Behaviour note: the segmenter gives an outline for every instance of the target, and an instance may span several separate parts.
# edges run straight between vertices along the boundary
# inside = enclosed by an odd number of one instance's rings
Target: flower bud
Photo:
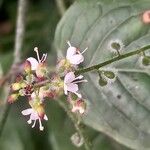
[[[102,86],[106,86],[108,82],[107,81],[105,78],[100,78],[99,81],[99,85]]]
[[[25,61],[23,67],[24,65],[24,69],[25,73],[29,74],[30,72],[31,74],[31,63],[27,60]]]
[[[145,66],[149,66],[150,64],[150,56],[144,56],[142,60],[142,64]]]
[[[80,99],[79,99],[75,101],[72,101],[72,112],[80,112],[78,113],[83,114],[84,113],[86,108],[86,104],[84,100]]]
[[[71,136],[71,140],[73,144],[77,147],[81,147],[83,145],[84,141],[84,140],[77,132]]]
[[[46,77],[47,71],[47,67],[45,63],[39,63],[37,69],[36,70],[36,74],[38,78],[41,78]]]
[[[114,79],[115,78],[115,74],[111,71],[104,71],[103,73],[106,77],[110,79]]]
[[[11,85],[11,89],[14,91],[16,91],[20,89],[21,87],[21,83],[19,83],[15,82],[17,83],[12,83]]]
[[[20,97],[21,96],[25,96],[26,94],[24,89],[20,89],[19,92]]]
[[[8,103],[10,103],[10,104],[16,101],[19,95],[17,94],[11,94],[8,98]]]

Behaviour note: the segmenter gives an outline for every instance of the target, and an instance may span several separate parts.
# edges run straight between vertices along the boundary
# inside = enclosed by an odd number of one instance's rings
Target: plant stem
[[[20,62],[21,56],[20,52],[22,48],[23,43],[24,35],[26,20],[26,16],[27,6],[28,0],[19,0],[18,5],[17,19],[16,26],[16,35],[15,40],[14,55],[14,63],[16,64]]]
[[[14,74],[12,74],[10,81],[11,83],[14,82],[16,74],[15,72],[15,68],[16,70],[18,66],[18,63],[20,63],[21,54],[20,53],[23,43],[24,36],[26,15],[26,11],[28,0],[19,0],[18,5],[17,17],[16,34],[15,40],[14,53],[14,60],[10,70],[10,71],[9,75],[12,72],[14,72]],[[11,105],[7,104],[7,100],[10,93],[10,90],[8,90],[8,93],[6,95],[6,101],[5,99],[6,104],[5,108],[3,112],[2,118],[0,124],[0,137],[2,133],[2,132],[8,116],[10,108],[10,106]]]
[[[121,55],[118,55],[118,56],[111,59],[102,63],[95,65],[94,65],[90,67],[85,68],[77,70],[75,72],[76,75],[83,73],[85,73],[91,71],[97,70],[102,67],[117,61],[130,57],[134,55],[141,54],[139,53],[145,52],[145,51],[150,49],[150,45],[146,46],[140,49]]]
[[[83,128],[82,128],[80,123],[78,123],[78,119],[70,110],[67,106],[62,100],[59,100],[57,101],[60,106],[67,112],[67,114],[73,123],[80,137],[83,138],[84,142],[84,144],[85,150],[91,150],[91,145],[88,140],[87,137],[86,137],[84,132],[85,132]]]

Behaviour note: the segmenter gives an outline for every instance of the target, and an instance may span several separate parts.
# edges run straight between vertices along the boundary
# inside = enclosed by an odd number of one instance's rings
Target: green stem
[[[80,123],[78,123],[78,119],[70,110],[67,106],[62,100],[59,100],[57,101],[62,108],[66,111],[69,117],[73,123],[77,131],[81,138],[83,138],[84,142],[84,144],[85,150],[91,150],[91,144],[90,144],[88,139],[85,135],[85,132],[83,128],[82,128]]]
[[[91,71],[97,70],[102,67],[117,61],[127,58],[131,56],[139,54],[143,52],[145,52],[145,51],[150,49],[150,45],[146,46],[142,48],[128,53],[121,55],[120,55],[109,60],[99,64],[91,66],[92,67],[89,67],[77,70],[75,72],[76,75],[83,73],[85,73]]]

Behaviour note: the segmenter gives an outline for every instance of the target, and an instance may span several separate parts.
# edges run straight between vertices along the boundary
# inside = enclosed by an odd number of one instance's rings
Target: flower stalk
[[[148,46],[143,47],[140,49],[130,52],[125,54],[119,55],[118,56],[111,59],[102,63],[95,65],[94,65],[90,67],[85,68],[77,70],[75,72],[76,75],[86,73],[92,71],[96,71],[100,68],[113,63],[120,60],[127,58],[132,56],[137,55],[150,49],[150,45],[146,45]]]

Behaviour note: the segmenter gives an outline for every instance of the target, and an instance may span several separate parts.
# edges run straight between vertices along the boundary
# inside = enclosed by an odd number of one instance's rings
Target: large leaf
[[[56,102],[51,101],[47,106],[48,107],[47,112],[49,119],[48,125],[50,130],[49,135],[49,141],[53,150],[85,150],[84,147],[85,146],[82,146],[78,148],[74,145],[72,143],[70,138],[76,131],[74,126],[72,122],[67,116],[67,114],[62,110],[64,109],[60,108]],[[127,148],[115,142],[111,139],[106,136],[107,135],[100,134],[97,132],[88,127],[85,127],[86,136],[88,137],[93,146],[92,150],[100,150],[98,149],[107,150],[112,150],[110,149],[117,150],[128,150]]]
[[[149,90],[150,92],[150,83],[149,70],[140,67],[139,63],[139,56],[134,56],[134,57],[119,61],[108,67],[111,68],[117,68],[118,72],[117,80],[112,84],[102,89],[98,84],[98,75],[95,73],[90,73],[86,76],[89,82],[83,88],[84,94],[87,99],[88,106],[87,113],[83,118],[84,122],[88,125],[99,131],[103,132],[119,142],[131,148],[141,150],[146,150],[150,149],[150,97]],[[150,26],[143,23],[142,20],[142,13],[150,8],[150,0],[125,0],[127,1],[119,0],[77,0],[70,8],[58,24],[55,36],[55,43],[57,50],[61,50],[65,56],[67,45],[65,41],[70,40],[73,45],[83,49],[88,46],[89,48],[85,55],[85,61],[84,66],[88,66],[100,63],[107,60],[111,59],[113,56],[109,47],[110,41],[120,40],[125,45],[122,54],[149,44],[150,38],[149,32],[150,30]]]

